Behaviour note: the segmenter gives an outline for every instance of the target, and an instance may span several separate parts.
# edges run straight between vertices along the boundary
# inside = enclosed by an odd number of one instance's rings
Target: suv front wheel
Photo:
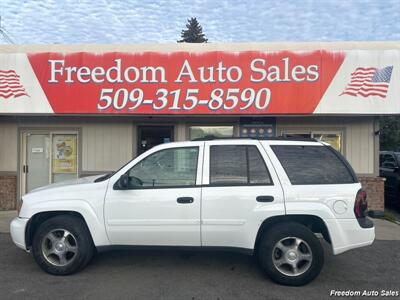
[[[324,261],[323,249],[318,239],[311,230],[301,224],[295,223],[286,223],[284,224],[278,224],[265,231],[262,235],[258,249],[258,256],[261,266],[272,280],[283,285],[298,286],[304,285],[312,281],[321,271]]]
[[[48,219],[39,226],[34,235],[32,245],[33,256],[40,267],[45,271],[54,275],[68,275],[76,272],[86,266],[92,257],[94,252],[94,248],[90,233],[84,221],[75,216],[69,215],[61,215]]]

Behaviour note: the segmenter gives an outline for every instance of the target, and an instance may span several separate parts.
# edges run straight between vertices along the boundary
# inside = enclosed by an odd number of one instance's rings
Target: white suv
[[[366,196],[351,167],[342,155],[326,144],[313,140],[274,138],[262,140],[254,139],[210,139],[163,144],[155,147],[129,162],[117,171],[107,175],[83,178],[37,189],[22,197],[23,203],[18,216],[11,222],[11,236],[16,245],[31,252],[39,266],[47,272],[56,275],[70,274],[83,268],[97,250],[121,246],[150,247],[181,247],[185,249],[227,249],[257,255],[261,266],[274,281],[288,285],[303,285],[314,279],[320,273],[325,255],[317,234],[330,243],[335,255],[351,249],[372,244],[375,236],[373,224],[366,216],[367,208]]]

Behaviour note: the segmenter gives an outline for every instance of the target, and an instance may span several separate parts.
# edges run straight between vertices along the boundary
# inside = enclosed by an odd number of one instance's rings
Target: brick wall
[[[17,177],[15,176],[4,176],[0,175],[0,210],[12,210],[16,209],[16,202],[17,182]]]
[[[363,188],[367,193],[368,204],[368,208],[372,216],[379,216],[383,215],[384,209],[384,178],[380,177],[358,177],[361,183]]]

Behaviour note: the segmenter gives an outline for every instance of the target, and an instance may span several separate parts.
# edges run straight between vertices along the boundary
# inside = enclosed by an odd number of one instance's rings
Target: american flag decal
[[[0,98],[2,98],[7,99],[11,97],[16,98],[22,96],[29,96],[26,92],[24,87],[21,85],[20,80],[20,76],[14,71],[16,70],[0,70]]]
[[[351,75],[351,80],[344,90],[340,95],[348,95],[356,97],[359,96],[363,97],[376,96],[383,98],[387,98],[386,97],[390,82],[393,66],[389,66],[381,69],[375,68],[364,68],[358,67]]]

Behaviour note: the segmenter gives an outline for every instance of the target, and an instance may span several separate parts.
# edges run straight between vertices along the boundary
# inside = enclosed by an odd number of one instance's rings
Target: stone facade
[[[363,188],[367,192],[368,208],[371,216],[382,216],[384,212],[384,186],[385,178],[379,177],[360,177],[359,179],[361,183]]]
[[[16,204],[17,184],[17,177],[15,176],[5,175],[0,175],[0,210],[15,210],[16,208]]]

